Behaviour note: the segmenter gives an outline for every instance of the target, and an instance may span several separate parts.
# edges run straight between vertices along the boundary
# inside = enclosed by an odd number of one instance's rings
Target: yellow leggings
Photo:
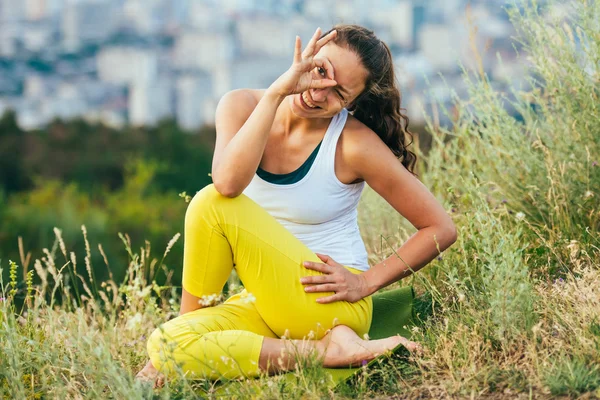
[[[260,373],[258,363],[264,337],[277,338],[284,336],[291,339],[313,338],[318,339],[325,335],[327,330],[338,324],[348,325],[361,337],[369,330],[372,314],[372,301],[369,296],[355,303],[343,302],[320,304],[315,299],[332,293],[306,293],[299,279],[304,276],[322,274],[305,268],[302,264],[305,260],[320,262],[319,258],[261,207],[244,194],[232,199],[221,195],[210,184],[195,195],[186,211],[183,277],[183,287],[194,296],[202,297],[220,293],[234,267],[245,288],[244,292],[229,298],[222,304],[192,311],[167,322],[153,332],[148,342],[148,352],[153,365],[163,373],[173,376],[178,370],[191,377],[218,379],[256,376]],[[354,274],[361,272],[348,267]]]

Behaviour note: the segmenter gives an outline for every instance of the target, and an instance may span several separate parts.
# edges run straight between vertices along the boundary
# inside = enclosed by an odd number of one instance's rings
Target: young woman
[[[232,378],[284,371],[294,367],[298,356],[315,352],[327,367],[355,366],[403,343],[411,351],[418,345],[399,336],[370,341],[365,336],[371,324],[372,303],[370,294],[417,271],[454,242],[457,234],[450,216],[412,173],[416,158],[406,147],[407,119],[401,112],[390,49],[366,28],[343,24],[323,35],[318,28],[303,52],[297,36],[293,65],[266,90],[235,90],[222,97],[216,113],[217,138],[212,170],[213,184],[203,189],[192,200],[186,213],[182,303],[180,316],[159,327],[148,340],[150,360],[139,376],[153,379],[157,373],[174,374],[179,369],[191,377]],[[357,205],[365,182],[419,230],[395,254],[371,267],[357,225]],[[202,298],[220,293],[234,267],[246,290],[215,307],[202,307]]]

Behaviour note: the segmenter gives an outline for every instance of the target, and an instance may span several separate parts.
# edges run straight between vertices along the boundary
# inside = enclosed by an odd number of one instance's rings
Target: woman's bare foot
[[[154,388],[158,388],[164,386],[164,376],[158,372],[158,371],[149,360],[142,370],[140,370],[136,376],[136,379],[143,382],[147,382],[152,383]]]
[[[323,349],[324,358],[323,366],[333,368],[337,367],[360,366],[364,360],[369,361],[382,354],[393,349],[400,344],[404,345],[410,352],[419,351],[420,345],[405,338],[399,335],[377,340],[367,340],[361,339],[350,327],[343,325],[338,325],[332,329],[325,337],[320,340],[317,347]]]

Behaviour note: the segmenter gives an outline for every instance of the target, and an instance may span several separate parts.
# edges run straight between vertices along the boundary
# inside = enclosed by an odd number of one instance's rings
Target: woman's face
[[[320,50],[315,57],[324,61],[324,67],[318,67],[312,72],[316,79],[331,78],[337,82],[337,86],[324,89],[310,89],[303,93],[290,96],[291,107],[293,112],[300,117],[309,118],[318,118],[331,117],[337,114],[345,107],[352,103],[365,88],[368,73],[356,53],[344,47],[339,46],[333,43],[329,43]]]

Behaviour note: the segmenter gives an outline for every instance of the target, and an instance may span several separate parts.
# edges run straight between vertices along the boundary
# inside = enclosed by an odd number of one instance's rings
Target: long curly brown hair
[[[337,36],[333,41],[336,45],[350,49],[358,55],[363,65],[368,72],[366,86],[362,93],[347,107],[357,119],[374,131],[400,160],[403,165],[413,174],[417,158],[415,153],[407,149],[413,142],[413,134],[408,130],[409,119],[403,112],[401,105],[401,94],[396,81],[391,52],[388,46],[384,42],[377,38],[371,30],[357,25],[348,25],[344,24],[335,26],[323,35],[324,36],[333,30],[337,30]]]

